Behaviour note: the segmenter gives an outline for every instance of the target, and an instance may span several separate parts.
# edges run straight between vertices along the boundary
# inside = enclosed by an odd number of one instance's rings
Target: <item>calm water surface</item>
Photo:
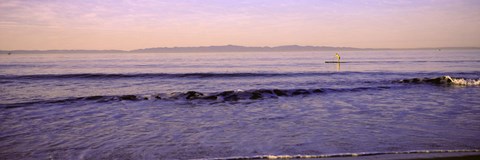
[[[0,159],[45,159],[49,158],[70,159],[180,159],[241,157],[250,157],[260,155],[297,155],[424,150],[479,149],[480,145],[480,51],[465,51],[368,51],[340,53],[343,61],[350,63],[332,64],[323,63],[334,59],[334,53],[328,52],[232,53],[140,53],[94,54],[22,54],[0,55]],[[449,76],[464,83],[449,82],[442,76]]]

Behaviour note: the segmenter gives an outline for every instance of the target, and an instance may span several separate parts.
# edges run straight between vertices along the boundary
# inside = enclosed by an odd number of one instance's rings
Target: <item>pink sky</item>
[[[342,46],[366,48],[401,48],[469,46],[480,47],[480,1],[476,0],[376,0],[339,0],[335,1],[319,0],[166,0],[159,1],[155,0],[70,0],[66,1],[46,0],[0,0],[0,50],[30,49],[122,49],[126,50],[151,47],[198,46],[235,44],[249,46],[307,45],[328,46]]]

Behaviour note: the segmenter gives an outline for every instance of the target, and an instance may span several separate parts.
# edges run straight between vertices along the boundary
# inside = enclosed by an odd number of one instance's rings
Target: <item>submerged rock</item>
[[[87,100],[98,100],[104,98],[104,96],[90,96],[83,99]]]
[[[227,101],[238,101],[239,99],[238,95],[234,95],[236,94],[224,97],[224,100]]]
[[[216,100],[219,98],[217,96],[213,95],[209,96],[201,97],[201,99],[208,100]]]
[[[263,94],[273,94],[273,91],[265,89],[259,89],[261,90],[256,90],[252,92],[250,98],[248,98],[254,100],[263,98]]]
[[[258,90],[254,91],[254,92],[264,94],[262,93],[273,94],[273,91],[266,89],[262,89]]]
[[[423,83],[440,84],[450,84],[454,81],[453,80],[450,76],[441,76],[443,77],[431,78],[420,78],[406,79],[399,81],[402,83]]]
[[[240,99],[238,95],[238,92],[234,91],[226,91],[222,92],[216,95],[216,97],[223,97],[223,100],[226,101],[236,101]]]
[[[135,100],[139,100],[137,98],[137,96],[133,95],[122,95],[124,96],[120,96],[119,99],[122,100],[133,100],[131,101]]]
[[[278,89],[274,89],[273,92],[274,93],[278,96],[289,96],[283,91]]]
[[[186,99],[190,99],[189,100],[193,99],[197,99],[205,94],[199,92],[193,91],[189,91],[184,95],[186,95]]]
[[[424,80],[426,82],[436,84],[449,84],[453,82],[452,78],[449,76],[443,76],[441,77],[429,79],[428,78]]]
[[[257,99],[261,99],[263,97],[262,94],[263,93],[257,92],[253,92],[249,99],[256,100]]]
[[[216,95],[219,96],[226,96],[231,95],[235,93],[235,91],[226,91],[222,92]]]
[[[294,95],[308,94],[311,93],[307,90],[303,89],[298,89],[296,90],[291,94]]]
[[[415,78],[410,81],[412,82],[416,82],[414,83],[418,82],[421,82],[423,80],[419,78]]]

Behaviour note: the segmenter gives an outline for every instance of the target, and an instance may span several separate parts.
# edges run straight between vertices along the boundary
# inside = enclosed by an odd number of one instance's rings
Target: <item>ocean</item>
[[[334,156],[349,153],[353,155],[422,152],[474,151],[479,153],[480,142],[480,50],[399,50],[395,51],[339,51],[343,63],[324,63],[335,59],[335,52],[253,52],[231,53],[100,53],[82,54],[68,53],[0,55],[0,159],[209,159],[262,158],[268,155],[296,156],[300,158],[310,156]]]

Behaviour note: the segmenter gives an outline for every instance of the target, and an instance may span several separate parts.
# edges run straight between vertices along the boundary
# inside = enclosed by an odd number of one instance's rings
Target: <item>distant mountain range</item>
[[[271,47],[254,47],[231,45],[226,45],[222,46],[210,46],[188,47],[162,47],[150,48],[131,50],[0,50],[0,53],[6,53],[4,54],[13,53],[169,53],[192,52],[295,52],[318,51],[350,51],[373,50],[480,50],[480,47],[452,47],[430,48],[404,48],[400,49],[388,48],[363,48],[341,47],[317,46],[308,46],[290,45]]]
[[[140,49],[129,51],[132,52],[139,52],[143,53],[148,52],[272,52],[293,51],[322,51],[345,50],[362,50],[358,48],[342,47],[337,47],[315,46],[304,46],[292,45],[272,47],[252,47],[232,45],[226,45],[224,46],[211,46],[189,47],[164,47],[152,48]]]

